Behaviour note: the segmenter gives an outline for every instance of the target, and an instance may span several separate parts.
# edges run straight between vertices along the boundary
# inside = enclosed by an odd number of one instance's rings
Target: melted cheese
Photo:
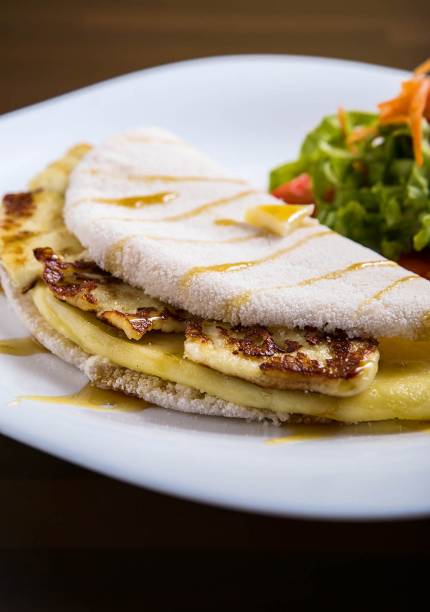
[[[133,343],[120,336],[117,332],[99,321],[93,315],[85,313],[55,299],[44,286],[38,285],[32,291],[33,300],[39,311],[55,330],[75,343],[89,354],[101,356],[120,366],[194,388],[208,394],[240,405],[290,414],[300,414],[328,418],[344,422],[375,421],[397,418],[421,420],[430,419],[430,359],[406,363],[382,360],[381,368],[371,386],[364,392],[351,397],[336,398],[314,393],[262,388],[257,385],[235,377],[226,375],[183,358],[183,335],[152,333],[141,341]]]

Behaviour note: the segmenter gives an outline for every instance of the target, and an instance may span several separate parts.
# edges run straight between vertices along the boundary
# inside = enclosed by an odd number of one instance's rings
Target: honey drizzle
[[[261,237],[265,234],[262,232],[258,232],[251,235],[231,238],[222,240],[215,240],[181,239],[170,237],[143,235],[142,238],[149,240],[188,244],[217,244],[238,243],[247,242]],[[114,271],[117,267],[117,256],[122,253],[127,242],[136,237],[136,233],[120,240],[112,246],[106,254],[104,260],[104,267],[109,271]]]
[[[239,226],[243,227],[245,225],[243,222],[237,221],[233,219],[227,218],[221,218],[213,221],[214,224],[220,226]]]
[[[270,438],[265,440],[266,444],[273,445],[288,443],[302,442],[316,440],[346,437],[359,437],[366,436],[403,434],[420,432],[425,433],[430,433],[430,421],[421,421],[390,420],[388,421],[378,421],[355,424],[356,425],[336,424],[324,424],[316,425],[300,424],[286,425],[285,428],[290,432],[286,436]]]
[[[117,217],[116,220],[125,222],[140,223],[138,222],[147,223],[174,222],[195,217],[211,209],[219,207],[257,192],[254,190],[247,190],[228,197],[206,203],[188,211],[165,217],[152,219],[144,218],[123,218]]]
[[[230,321],[235,310],[237,311],[240,307],[247,303],[253,295],[264,293],[279,289],[284,289],[296,287],[306,286],[322,280],[330,280],[338,278],[345,274],[368,267],[381,266],[398,266],[395,262],[384,260],[375,260],[377,261],[358,262],[332,272],[310,278],[295,284],[286,284],[278,285],[267,288],[262,288],[253,292],[244,292],[232,298],[225,303],[225,318]],[[322,234],[316,234],[317,236]]]
[[[133,209],[141,209],[143,206],[161,204],[170,201],[176,198],[178,194],[174,192],[160,192],[158,193],[119,198],[98,198],[94,200],[95,202],[125,207]]]
[[[333,280],[351,272],[357,271],[369,267],[394,267],[398,265],[395,262],[387,260],[377,260],[373,261],[356,262],[338,270],[310,278],[303,281],[296,285],[288,285],[276,287],[277,288],[297,286],[307,286],[323,280]]]
[[[127,178],[131,180],[153,182],[153,181],[170,182],[210,182],[223,183],[242,184],[246,184],[246,181],[242,179],[238,179],[221,177],[195,176],[181,176],[159,175],[129,175]]]
[[[116,266],[117,262],[117,256],[121,255],[127,242],[135,237],[134,234],[123,238],[115,243],[107,252],[104,257],[104,266],[109,272],[115,273]]]
[[[147,182],[209,182],[231,184],[247,184],[246,180],[228,177],[192,176],[156,175],[126,175],[119,173],[113,173],[109,170],[109,176],[129,180]],[[88,168],[81,171],[92,176],[102,175],[103,171],[98,168]]]
[[[26,395],[16,398],[18,402],[22,400],[29,400],[47,403],[69,405],[84,408],[89,408],[108,411],[113,410],[128,412],[139,412],[152,405],[144,400],[126,395],[120,392],[116,391],[100,389],[88,383],[80,390],[75,393],[57,396],[33,395]]]
[[[373,301],[377,301],[381,299],[385,294],[391,291],[399,285],[412,280],[425,280],[421,277],[413,274],[398,279],[394,281],[368,298],[362,301],[359,305],[357,310],[359,311],[363,309],[367,305]]]
[[[234,237],[229,239],[219,240],[212,240],[185,239],[165,237],[160,237],[148,235],[143,237],[150,240],[158,241],[162,241],[178,243],[191,244],[220,244],[235,243],[246,242],[254,239],[259,238],[266,234],[262,232],[258,232],[251,235],[238,237]]]
[[[197,266],[188,271],[182,278],[180,282],[183,287],[187,287],[190,283],[193,277],[199,274],[215,272],[224,272],[229,271],[233,272],[246,269],[263,264],[269,261],[272,261],[288,253],[311,240],[315,238],[334,233],[330,230],[323,230],[323,231],[303,237],[291,245],[278,250],[264,257],[254,260],[211,265],[212,266]]]
[[[195,217],[209,210],[225,205],[253,194],[258,193],[254,190],[246,190],[229,197],[223,198],[204,204],[186,212],[166,217],[160,220],[163,221],[174,222]]]
[[[45,352],[48,350],[31,337],[26,337],[24,338],[13,338],[0,340],[0,354],[5,354],[13,356],[28,356]]]
[[[233,315],[235,312],[238,313],[241,307],[247,303],[251,298],[254,292],[244,292],[228,300],[224,305],[224,318],[228,321],[232,322]]]

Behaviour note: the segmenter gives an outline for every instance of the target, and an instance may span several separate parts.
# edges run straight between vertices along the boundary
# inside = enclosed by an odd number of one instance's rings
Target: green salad
[[[270,191],[290,203],[303,203],[311,197],[316,206],[316,214],[320,222],[351,239],[380,252],[388,258],[396,260],[403,254],[413,251],[421,251],[430,245],[430,127],[426,118],[421,115],[421,160],[417,163],[411,128],[407,121],[382,124],[378,114],[353,111],[325,117],[319,125],[307,135],[301,147],[298,159],[275,168],[270,175]],[[356,139],[350,136],[360,133],[364,136]]]

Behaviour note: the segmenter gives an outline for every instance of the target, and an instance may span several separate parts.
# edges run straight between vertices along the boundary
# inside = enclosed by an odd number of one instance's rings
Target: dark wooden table
[[[324,523],[262,517],[208,507],[166,497],[114,481],[73,466],[0,437],[0,610],[62,610],[125,609],[130,603],[143,609],[229,609],[247,601],[249,609],[281,609],[289,601],[294,609],[317,598],[321,608],[348,600],[347,609],[360,609],[370,589],[374,589],[373,601],[391,596],[392,609],[404,608],[425,583],[430,550],[428,520],[363,524]],[[430,54],[430,5],[427,0],[363,0],[358,3],[325,1],[247,0],[116,1],[2,0],[0,7],[0,112],[6,112],[109,77],[153,65],[207,55],[267,52],[333,56],[411,69]]]

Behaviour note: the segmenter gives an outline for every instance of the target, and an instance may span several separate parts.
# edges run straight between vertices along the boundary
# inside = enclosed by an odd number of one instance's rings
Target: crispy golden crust
[[[220,332],[226,346],[230,348],[233,355],[241,355],[246,358],[260,361],[259,368],[268,375],[278,376],[284,374],[291,373],[329,379],[348,379],[356,376],[364,360],[374,352],[378,343],[372,339],[349,339],[345,333],[338,331],[334,334],[327,334],[308,327],[304,332],[298,334],[299,340],[284,337],[279,329],[272,330],[261,326],[244,327],[238,326],[233,328],[225,324],[220,324],[216,326]],[[186,329],[186,338],[205,343],[210,341],[203,331],[203,325],[199,322],[194,321],[188,323]],[[316,359],[308,354],[309,348],[316,345],[324,345],[325,357]]]
[[[0,221],[0,234],[3,244],[9,243],[16,240],[24,240],[30,233],[21,231],[21,227],[27,218],[32,216],[35,210],[35,206],[34,197],[32,192],[21,192],[19,193],[11,193],[3,195],[2,204],[2,217]]]
[[[6,215],[16,217],[27,217],[31,215],[34,209],[33,192],[21,192],[19,193],[13,193],[5,194],[2,201]]]
[[[66,261],[60,256],[56,255],[51,248],[35,248],[34,254],[37,260],[42,263],[44,267],[42,277],[45,283],[58,299],[65,301],[82,310],[95,312],[100,319],[114,327],[123,331],[129,339],[138,340],[151,330],[156,329],[164,331],[182,331],[184,326],[184,314],[146,296],[142,290],[132,288],[110,274],[100,269],[95,263],[83,260]]]
[[[194,339],[204,343],[209,342],[209,338],[203,333],[202,322],[193,318],[192,320],[188,321],[186,325],[185,332],[186,338]]]
[[[78,297],[92,305],[97,305],[97,300],[92,292],[101,284],[120,282],[116,279],[96,266],[93,262],[79,260],[72,262],[67,262],[61,257],[55,254],[51,248],[47,247],[34,249],[34,255],[36,259],[44,265],[42,278],[53,293],[61,300],[68,301],[72,298]]]
[[[350,340],[346,339],[343,341],[335,341],[331,344],[332,358],[327,359],[324,366],[317,360],[309,358],[304,352],[298,350],[294,356],[283,354],[274,356],[271,360],[260,365],[260,369],[264,371],[276,371],[281,372],[286,371],[299,373],[312,376],[324,377],[330,379],[348,379],[356,376],[361,367],[362,363],[370,353],[375,345],[371,347],[361,342],[357,345],[353,346]]]
[[[246,327],[236,326],[232,331],[241,335],[231,336],[228,329],[222,326],[219,327],[226,340],[230,345],[235,347],[234,354],[241,352],[245,355],[252,357],[271,357],[280,354],[295,352],[301,346],[299,342],[287,338],[283,340],[283,347],[276,343],[272,335],[266,327],[257,326]]]
[[[136,313],[124,313],[117,310],[104,311],[98,314],[98,317],[105,322],[124,331],[128,338],[138,340],[142,338],[145,334],[153,329],[155,324],[167,321],[171,318],[175,318],[179,321],[182,320],[166,308],[162,311],[154,307],[139,308]]]
[[[15,285],[25,292],[32,286],[41,275],[42,269],[40,265],[33,256],[33,249],[41,245],[54,247],[60,253],[79,253],[84,249],[75,238],[68,233],[64,225],[62,216],[63,204],[63,194],[48,189],[40,185],[26,192],[5,194],[0,207],[0,247],[2,262],[12,279]]]

